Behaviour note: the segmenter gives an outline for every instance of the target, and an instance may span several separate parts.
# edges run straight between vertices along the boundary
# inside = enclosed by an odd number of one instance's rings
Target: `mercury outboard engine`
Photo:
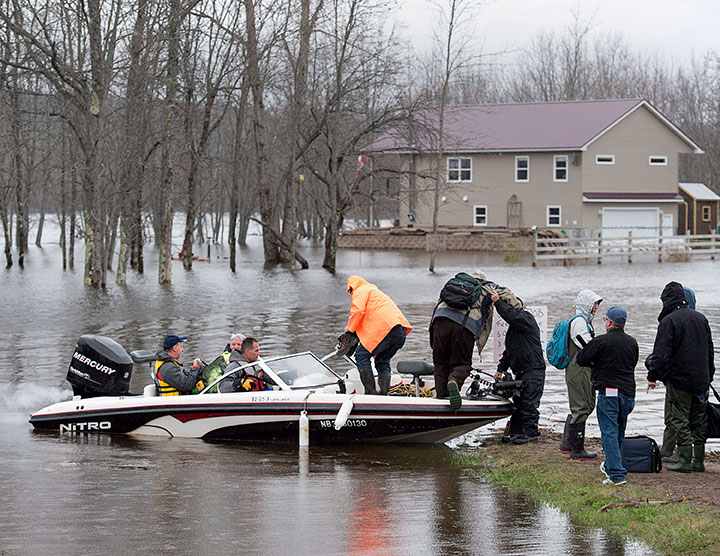
[[[72,384],[74,394],[86,398],[108,395],[115,396],[128,394],[133,367],[133,361],[121,345],[109,338],[97,335],[82,335],[77,342],[68,371],[66,379]]]

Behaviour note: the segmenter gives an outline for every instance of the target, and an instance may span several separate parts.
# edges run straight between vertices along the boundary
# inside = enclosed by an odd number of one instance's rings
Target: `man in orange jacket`
[[[387,396],[390,386],[390,377],[391,373],[390,360],[405,343],[405,338],[412,328],[403,314],[392,300],[375,286],[359,276],[350,276],[347,281],[347,290],[351,297],[351,306],[349,319],[345,331],[355,332],[360,342],[355,352],[355,360],[366,394],[377,394],[370,358],[375,358],[375,367],[378,373],[379,394]]]

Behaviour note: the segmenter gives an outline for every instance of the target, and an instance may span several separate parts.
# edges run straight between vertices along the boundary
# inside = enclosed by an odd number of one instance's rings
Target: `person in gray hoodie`
[[[566,383],[568,390],[568,399],[571,413],[566,418],[563,438],[558,450],[564,453],[569,453],[572,459],[579,460],[592,460],[598,457],[597,453],[585,451],[584,445],[586,420],[595,408],[595,394],[591,377],[591,369],[587,367],[581,367],[576,361],[577,353],[595,336],[592,321],[603,299],[590,289],[584,289],[577,294],[575,306],[576,313],[579,317],[572,320],[570,327],[569,353],[571,360],[566,370]]]

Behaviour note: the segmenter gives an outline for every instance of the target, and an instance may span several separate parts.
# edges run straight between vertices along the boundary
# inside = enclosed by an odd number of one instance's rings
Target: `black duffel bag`
[[[708,400],[707,409],[708,426],[707,431],[707,438],[720,438],[720,403],[713,403]],[[720,402],[720,397],[711,383],[710,387],[717,401]]]
[[[659,448],[655,440],[646,436],[637,436],[624,439],[622,453],[623,465],[629,473],[648,473],[652,472],[659,473],[662,468],[662,460]]]

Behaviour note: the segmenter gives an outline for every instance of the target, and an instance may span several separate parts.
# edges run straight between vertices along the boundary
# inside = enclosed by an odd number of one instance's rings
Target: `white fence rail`
[[[720,254],[720,238],[716,233],[700,235],[665,235],[661,233],[655,236],[634,238],[631,230],[625,238],[602,238],[600,233],[595,237],[538,238],[537,234],[533,234],[532,265],[536,267],[539,261],[562,261],[566,265],[573,260],[588,260],[602,264],[604,257],[618,257],[627,258],[627,263],[632,263],[634,256],[648,255],[657,257],[657,262],[670,261],[682,261],[699,256],[708,256],[714,260],[716,255]]]

